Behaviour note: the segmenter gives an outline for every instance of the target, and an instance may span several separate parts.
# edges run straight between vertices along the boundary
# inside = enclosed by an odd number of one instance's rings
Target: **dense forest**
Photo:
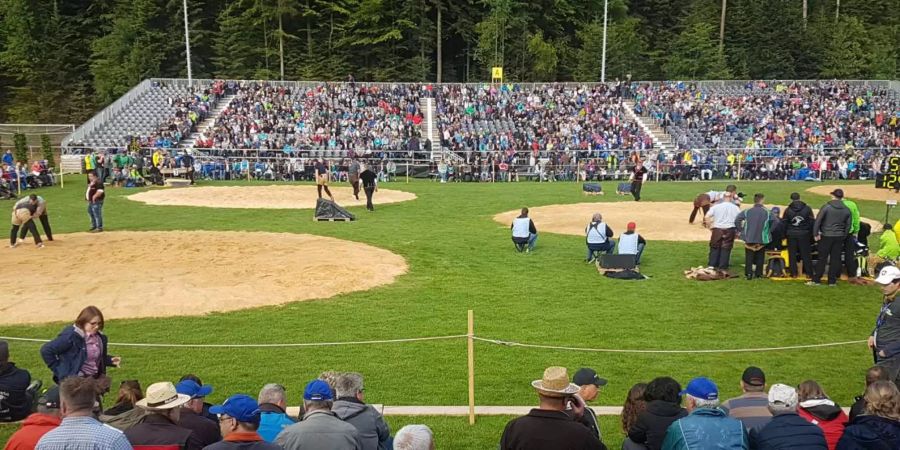
[[[600,79],[604,0],[188,0],[193,77],[198,78],[345,80],[350,73],[359,81],[482,81],[490,78],[490,66],[504,66],[507,81],[596,81]],[[717,79],[795,79],[800,78],[897,79],[900,65],[900,11],[897,0],[609,0],[606,80]],[[0,0],[0,123],[79,123],[147,77],[186,77],[182,0]]]

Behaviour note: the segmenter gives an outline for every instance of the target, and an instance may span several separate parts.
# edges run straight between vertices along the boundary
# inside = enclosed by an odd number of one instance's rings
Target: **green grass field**
[[[584,238],[542,233],[535,254],[515,254],[507,228],[491,220],[495,213],[529,206],[596,201],[600,213],[605,203],[631,199],[612,195],[585,198],[576,183],[440,184],[421,181],[383,186],[416,193],[416,201],[380,206],[374,214],[352,207],[361,220],[353,223],[313,223],[310,210],[274,210],[261,214],[255,210],[149,206],[124,199],[135,190],[111,189],[104,209],[106,230],[230,230],[308,233],[364,242],[404,255],[411,270],[390,286],[328,299],[197,317],[108,321],[106,331],[113,342],[174,343],[270,343],[352,341],[465,334],[467,309],[475,310],[476,335],[496,339],[563,346],[620,349],[730,349],[790,346],[866,339],[879,309],[880,296],[875,287],[806,287],[803,283],[735,280],[707,284],[685,280],[680,271],[706,262],[705,243],[649,242],[641,267],[652,279],[636,282],[603,279],[592,265],[584,264]],[[367,401],[392,405],[464,405],[467,401],[466,342],[459,340],[322,348],[186,349],[110,347],[124,359],[123,368],[112,371],[113,380],[140,379],[145,385],[194,373],[216,388],[210,400],[219,401],[236,392],[255,394],[264,382],[281,382],[288,388],[289,402],[299,404],[303,385],[324,370],[357,371],[366,376]],[[865,345],[754,353],[662,354],[600,353],[508,347],[476,342],[476,400],[479,405],[529,405],[537,403],[529,381],[540,377],[545,366],[593,367],[610,380],[596,404],[620,406],[632,384],[668,374],[685,384],[692,376],[707,375],[718,382],[724,399],[738,394],[740,372],[750,363],[766,369],[769,381],[797,384],[806,379],[817,379],[838,403],[848,406],[863,387],[863,376],[872,359]],[[439,448],[494,449],[508,417],[483,417],[471,428],[463,417],[390,418],[394,430],[407,423],[427,423],[435,429]],[[39,191],[50,202],[51,220],[56,234],[88,229],[83,178],[72,176],[64,187]],[[723,187],[725,182],[647,184],[642,203],[628,203],[633,208],[652,208],[652,201],[689,201],[700,191]],[[51,377],[38,356],[38,343],[11,342],[12,359],[45,381]],[[808,183],[740,183],[743,193],[764,192],[770,202],[786,203],[790,192],[814,186]],[[1,336],[52,338],[65,323],[0,328]],[[617,417],[604,418],[605,441],[614,449],[622,440]],[[5,267],[6,282],[23,283],[41,267]],[[860,200],[863,217],[884,218],[884,204]],[[102,249],[98,249],[98,280],[139,274],[103,273]],[[812,207],[820,207],[825,197],[803,194]],[[733,266],[743,262],[743,251],[733,251]],[[659,217],[660,221],[686,221],[685,217]],[[352,283],[353,279],[334,279],[335,284]],[[1,441],[10,427],[0,428]],[[142,292],[151,302],[155,293]]]

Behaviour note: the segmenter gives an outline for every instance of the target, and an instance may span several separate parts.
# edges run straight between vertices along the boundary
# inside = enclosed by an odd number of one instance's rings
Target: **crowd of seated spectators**
[[[553,151],[598,152],[611,149],[632,150],[645,150],[652,147],[652,139],[635,122],[628,120],[622,107],[621,85],[536,85],[502,84],[481,86],[465,85],[441,85],[437,91],[437,118],[442,137],[442,145],[455,152],[466,153],[477,152],[484,153],[499,152],[511,157],[517,153],[543,156]]]
[[[203,131],[197,148],[221,148],[275,150],[291,153],[313,149],[346,151],[350,157],[356,154],[420,151],[420,135],[417,126],[423,121],[418,100],[429,92],[425,86],[410,84],[381,85],[356,83],[324,84],[302,87],[275,86],[265,83],[246,82],[233,86],[236,96],[217,119],[213,127]]]
[[[175,108],[174,114],[158,125],[156,130],[146,135],[138,136],[133,136],[127,140],[140,147],[173,148],[178,146],[179,142],[191,134],[203,120],[209,116],[211,109],[223,95],[225,87],[224,81],[217,80],[209,87],[182,97],[169,97],[167,101],[170,107]]]
[[[750,149],[792,149],[803,153],[843,147],[869,148],[900,147],[900,93],[883,87],[852,84],[840,81],[789,82],[747,82],[743,89],[732,87],[701,87],[694,83],[675,82],[633,84],[630,89],[634,96],[636,113],[652,116],[670,133],[681,148],[700,147],[710,148],[735,147]]]
[[[47,186],[55,185],[56,179],[47,160],[35,160],[28,165],[20,161],[15,161],[14,157],[11,150],[7,150],[0,158],[0,199],[10,199],[15,198],[20,190],[36,189]]]

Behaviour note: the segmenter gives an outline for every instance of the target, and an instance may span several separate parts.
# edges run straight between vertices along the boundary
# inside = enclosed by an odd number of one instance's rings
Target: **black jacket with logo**
[[[813,227],[815,220],[812,210],[809,206],[800,200],[795,200],[785,210],[783,214],[783,220],[786,227],[786,235],[790,238],[795,238],[810,237],[812,233]]]

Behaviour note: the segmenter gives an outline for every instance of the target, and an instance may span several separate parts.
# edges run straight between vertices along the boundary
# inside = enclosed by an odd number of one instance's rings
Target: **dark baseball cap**
[[[754,366],[749,366],[751,367],[746,368],[742,376],[742,381],[748,385],[755,386],[764,386],[766,383],[765,375],[762,369]]]
[[[573,383],[579,386],[583,386],[591,384],[598,386],[603,386],[607,384],[607,380],[598,376],[595,370],[588,368],[581,368],[573,375]]]
[[[49,409],[60,409],[60,395],[58,386],[53,386],[46,391],[40,396],[38,400],[38,404],[45,407]]]
[[[844,193],[842,189],[834,189],[830,194],[835,197],[839,198],[843,198],[844,197]]]

